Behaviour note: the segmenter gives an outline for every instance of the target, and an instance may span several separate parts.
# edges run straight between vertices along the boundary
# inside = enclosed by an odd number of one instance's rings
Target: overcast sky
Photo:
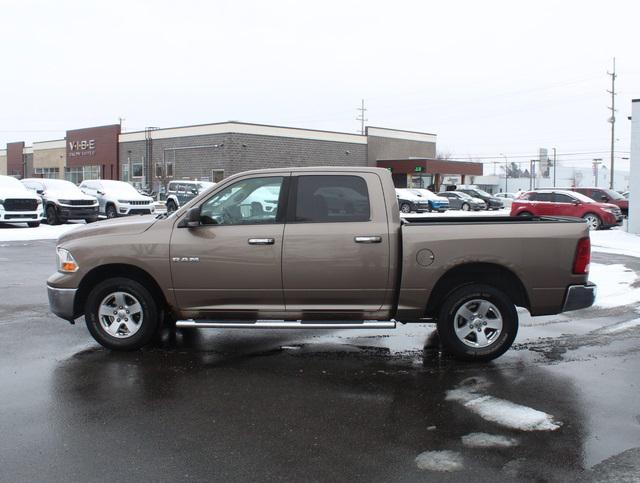
[[[123,116],[126,131],[152,126],[165,127],[232,120],[352,132],[359,129],[356,109],[364,97],[370,125],[437,133],[439,151],[451,152],[456,158],[531,155],[540,147],[557,148],[559,153],[586,153],[562,158],[588,162],[594,157],[606,158],[609,147],[608,94],[612,56],[616,55],[618,72],[617,155],[628,158],[631,98],[640,98],[640,1],[497,2],[493,1],[248,1],[54,1],[2,0],[0,36],[0,147],[9,141],[33,141],[62,138],[66,129],[115,123]]]

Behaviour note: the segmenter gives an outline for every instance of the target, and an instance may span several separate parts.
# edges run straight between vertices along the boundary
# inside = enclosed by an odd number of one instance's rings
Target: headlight
[[[63,199],[59,199],[58,202],[60,204],[64,204],[68,205],[71,204],[71,200]]]
[[[619,211],[616,209],[607,207],[603,207],[605,208],[601,208],[605,211],[612,214],[615,214]]]
[[[117,200],[118,203],[127,204],[130,202],[127,200]]]
[[[37,200],[37,204],[40,205],[42,205],[42,199],[38,198]]]
[[[65,273],[73,273],[77,271],[79,267],[76,261],[69,251],[65,249],[61,248],[57,248],[57,259],[58,271]]]

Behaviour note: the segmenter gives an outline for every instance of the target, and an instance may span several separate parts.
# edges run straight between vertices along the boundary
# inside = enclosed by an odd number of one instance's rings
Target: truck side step
[[[244,329],[248,328],[265,329],[392,329],[396,328],[396,321],[300,321],[268,320],[246,321],[201,320],[196,321],[192,319],[176,321],[176,327],[181,328],[239,328]]]

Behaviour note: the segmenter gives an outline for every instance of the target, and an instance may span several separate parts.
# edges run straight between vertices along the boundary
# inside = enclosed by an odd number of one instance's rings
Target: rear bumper
[[[596,285],[592,283],[588,283],[585,285],[573,285],[569,286],[566,292],[563,305],[563,312],[576,310],[592,306],[595,300],[597,289]]]
[[[70,322],[73,323],[75,316],[74,310],[75,304],[75,298],[77,289],[69,289],[55,288],[47,285],[49,304],[50,311],[57,316]]]

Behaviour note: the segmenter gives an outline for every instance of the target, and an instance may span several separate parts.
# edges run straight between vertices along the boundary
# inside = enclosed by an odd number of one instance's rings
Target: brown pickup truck
[[[109,349],[132,350],[148,344],[164,324],[185,328],[394,328],[396,323],[435,322],[444,348],[460,359],[491,360],[510,348],[518,328],[517,306],[526,307],[532,315],[547,315],[591,306],[595,296],[595,286],[588,283],[590,248],[588,227],[582,220],[554,218],[460,217],[416,218],[401,220],[392,179],[387,170],[373,168],[320,168],[277,169],[246,172],[225,179],[170,215],[148,216],[105,221],[76,229],[58,239],[58,270],[47,282],[51,312],[71,322],[84,314],[89,331],[98,342]]]

